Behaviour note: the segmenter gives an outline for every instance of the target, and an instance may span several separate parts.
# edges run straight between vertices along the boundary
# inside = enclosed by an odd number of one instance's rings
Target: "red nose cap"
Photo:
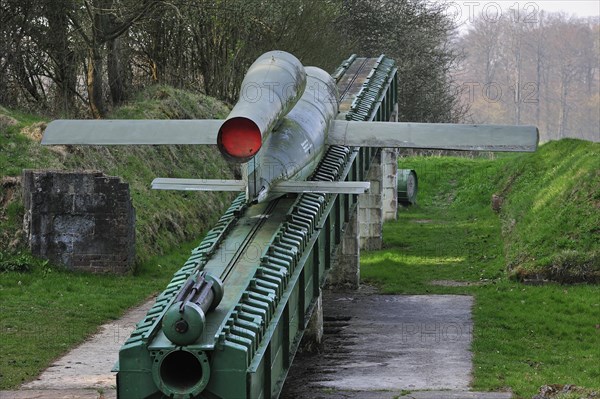
[[[222,125],[219,131],[217,139],[218,148],[225,157],[229,160],[242,163],[250,160],[260,150],[262,143],[262,138],[260,130],[256,124],[249,119],[241,117],[237,117],[228,120]]]

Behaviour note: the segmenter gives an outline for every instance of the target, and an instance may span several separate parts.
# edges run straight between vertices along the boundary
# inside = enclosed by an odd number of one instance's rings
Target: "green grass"
[[[544,384],[572,384],[596,390],[600,390],[600,333],[597,327],[600,314],[600,291],[597,286],[575,286],[571,287],[554,285],[538,287],[525,286],[503,280],[493,285],[480,287],[471,291],[475,295],[476,303],[473,314],[475,324],[473,345],[475,389],[500,389],[504,387],[511,387],[519,397],[530,397]]]
[[[588,230],[590,225],[582,219],[580,212],[587,213],[588,204],[575,203],[550,203],[551,211],[529,219],[528,210],[512,205],[529,197],[533,203],[541,190],[553,184],[552,174],[564,185],[561,169],[583,176],[579,169],[546,168],[535,163],[545,156],[558,160],[574,150],[580,150],[579,164],[592,175],[599,170],[585,152],[597,151],[598,145],[568,140],[564,142],[546,144],[536,155],[503,155],[499,159],[427,158],[414,157],[401,160],[400,167],[418,170],[419,182],[418,206],[399,212],[399,221],[384,224],[384,249],[361,254],[361,274],[363,279],[378,286],[384,293],[423,294],[466,294],[474,296],[474,390],[513,390],[517,398],[530,398],[544,384],[574,384],[596,390],[600,388],[600,287],[596,285],[561,285],[554,283],[538,286],[525,285],[514,279],[514,247],[552,257],[556,249],[554,241],[542,242],[552,234],[562,236]],[[572,249],[587,254],[598,250],[598,242],[582,239]],[[500,216],[491,209],[490,200],[493,193],[503,193],[506,198]],[[502,228],[504,221],[519,210],[524,216],[510,232]],[[580,187],[581,195],[589,198],[590,192],[598,187],[576,180],[567,184]],[[526,182],[511,177],[515,171],[538,168]],[[553,216],[562,206],[573,213],[574,224]],[[459,281],[463,286],[443,286],[430,284],[435,280]],[[544,263],[529,264],[536,273],[544,272]],[[513,181],[510,190],[502,191],[508,181]],[[597,212],[587,218],[598,218]]]
[[[171,255],[165,255],[143,263],[138,269],[135,276],[111,276],[69,272],[43,264],[36,265],[32,271],[24,273],[10,272],[0,273],[0,389],[14,389],[24,382],[32,380],[55,359],[96,331],[102,323],[119,318],[127,309],[163,290],[175,271],[179,269],[188,258],[191,250],[200,240],[196,243],[183,245]]]
[[[498,192],[506,199],[501,213],[503,234],[506,242],[506,259],[511,275],[518,278],[541,277],[563,282],[600,282],[600,143],[591,143],[579,140],[568,139],[546,144],[534,155],[527,157],[517,157],[514,162],[505,163],[499,173]]]
[[[38,123],[44,122],[44,118],[16,111],[11,111],[0,107],[0,115],[4,115],[13,119],[14,125],[0,122],[0,177],[7,176],[16,176],[20,175],[23,168],[35,168],[47,164],[51,167],[57,167],[59,162],[54,162],[55,158],[48,149],[32,145],[32,141],[24,135],[18,133],[23,128]]]

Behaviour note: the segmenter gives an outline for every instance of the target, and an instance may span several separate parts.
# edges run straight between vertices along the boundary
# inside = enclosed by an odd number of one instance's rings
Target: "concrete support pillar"
[[[329,285],[338,289],[358,289],[360,282],[360,248],[358,214],[358,206],[356,206],[352,212],[349,220],[346,225],[342,236],[342,240],[337,250],[334,264],[329,277]]]
[[[398,200],[397,185],[398,161],[398,149],[382,149],[382,159],[381,163],[382,171],[382,192],[383,220],[386,221],[393,221],[397,219]]]
[[[382,229],[384,220],[395,220],[397,212],[397,151],[393,149],[384,149],[378,154],[373,161],[365,180],[370,181],[371,186],[369,193],[360,195],[358,199],[358,203],[351,212],[349,220],[344,227],[341,242],[334,257],[333,266],[329,276],[328,286],[335,289],[358,289],[360,282],[360,249],[373,250],[382,248]]]
[[[369,181],[371,185],[368,193],[359,195],[358,206],[359,225],[360,239],[360,248],[366,250],[376,250],[382,248],[383,207],[382,203],[383,193],[383,183],[382,153],[380,150],[372,162],[369,171],[365,180]]]
[[[321,347],[324,333],[323,324],[323,312],[322,299],[323,295],[321,291],[318,297],[310,320],[304,333],[301,346],[304,351],[312,352],[317,351]]]
[[[355,207],[346,226],[342,238],[342,242],[339,248],[338,259],[336,269],[333,273],[332,283],[336,286],[352,289],[357,289],[360,283],[360,243],[358,231],[358,207]]]

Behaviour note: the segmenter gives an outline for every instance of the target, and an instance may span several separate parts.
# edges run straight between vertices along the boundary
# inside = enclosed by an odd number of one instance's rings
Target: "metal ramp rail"
[[[242,193],[235,200],[177,273],[120,350],[117,371],[117,395],[121,399],[166,398],[277,398],[329,270],[346,225],[357,205],[358,196],[349,194],[305,194],[277,199],[267,204],[248,206]],[[397,72],[394,61],[382,55],[378,58],[349,57],[333,74],[341,95],[340,118],[362,121],[390,121],[395,110],[397,87]],[[201,337],[191,345],[175,345],[165,336],[161,326],[162,319],[183,288],[203,272],[208,272],[221,278],[224,288],[223,299],[217,308],[206,315],[205,328]],[[311,180],[332,181],[363,181],[378,149],[330,146]]]

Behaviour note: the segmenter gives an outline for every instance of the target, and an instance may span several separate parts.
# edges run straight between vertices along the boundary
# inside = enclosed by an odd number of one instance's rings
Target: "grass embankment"
[[[399,212],[399,221],[384,224],[384,250],[361,254],[362,279],[377,284],[386,293],[419,294],[466,294],[474,296],[474,390],[513,390],[518,398],[530,398],[544,384],[571,384],[600,390],[600,287],[596,285],[561,285],[554,283],[536,286],[522,284],[517,278],[544,276],[570,281],[576,276],[578,280],[597,280],[600,214],[599,203],[600,145],[573,140],[544,144],[536,154],[502,156],[498,159],[428,158],[413,157],[401,160],[400,167],[418,170],[420,189],[417,206]],[[491,198],[494,193],[504,199],[499,216],[491,209]],[[575,257],[584,261],[574,262]]]
[[[119,317],[124,311],[163,289],[173,274],[188,257],[192,244],[182,246],[180,242],[199,241],[204,231],[211,227],[230,201],[231,195],[219,193],[187,193],[150,190],[149,185],[154,177],[180,177],[231,178],[233,174],[214,148],[183,146],[107,147],[42,147],[38,144],[45,119],[0,108],[0,373],[0,389],[15,388],[23,382],[34,378],[57,357],[95,331],[101,323]],[[137,218],[137,252],[139,261],[135,272],[129,276],[102,276],[67,272],[45,262],[34,259],[28,254],[21,232],[23,213],[18,177],[24,168],[83,169],[100,170],[109,175],[120,176],[129,183]],[[128,119],[151,118],[222,118],[229,112],[224,105],[209,97],[187,93],[162,86],[154,86],[142,93],[132,103],[113,112],[111,118]],[[173,251],[173,256],[155,257]]]
[[[568,139],[558,142],[552,142],[541,147],[538,153],[528,156],[517,157],[513,160],[501,163],[499,173],[498,195],[504,198],[501,215],[506,247],[506,263],[512,276],[519,278],[543,278],[565,283],[576,282],[591,282],[600,283],[600,144]]]

